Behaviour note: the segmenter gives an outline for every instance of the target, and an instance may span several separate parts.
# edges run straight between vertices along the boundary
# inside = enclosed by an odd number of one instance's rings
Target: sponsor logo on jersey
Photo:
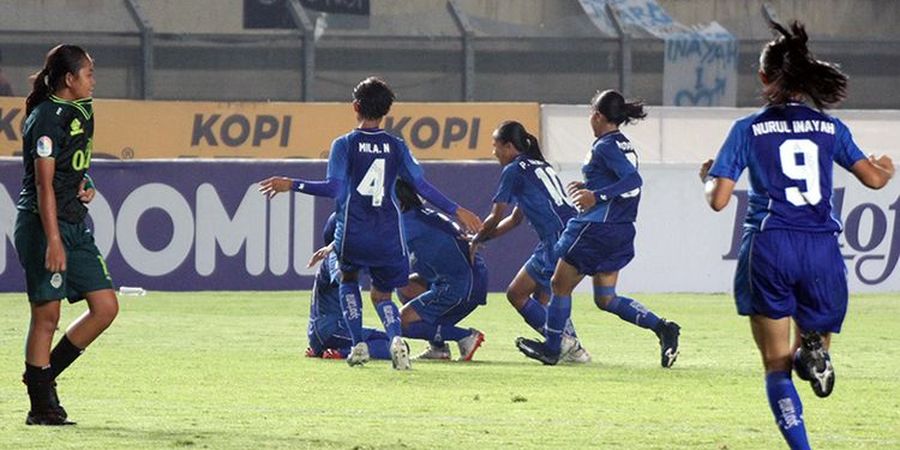
[[[36,152],[39,157],[48,157],[52,155],[53,149],[53,143],[52,139],[48,136],[42,136],[38,138],[36,148]]]
[[[70,123],[70,136],[74,136],[85,133],[83,128],[80,120],[76,118]]]
[[[54,273],[51,277],[50,281],[50,285],[55,289],[57,289],[61,287],[62,283],[62,275],[59,273]]]

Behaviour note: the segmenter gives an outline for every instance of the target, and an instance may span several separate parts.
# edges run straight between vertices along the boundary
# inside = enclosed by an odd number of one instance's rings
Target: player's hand
[[[572,194],[572,198],[575,205],[580,211],[587,211],[593,207],[597,203],[597,199],[595,195],[592,191],[585,189],[578,189]]]
[[[83,178],[79,185],[79,188],[77,193],[77,197],[81,202],[86,204],[91,202],[95,196],[96,190],[92,187],[85,189],[88,180]]]
[[[584,189],[585,185],[582,181],[572,181],[567,184],[566,191],[569,196],[574,196],[575,192],[579,190]]]
[[[52,239],[48,240],[45,256],[45,268],[50,272],[55,273],[66,272],[66,253],[61,238],[57,237]]]
[[[476,233],[480,231],[483,225],[481,219],[475,214],[463,207],[459,206],[456,212],[456,218],[468,233]]]
[[[882,169],[888,173],[891,178],[895,172],[895,168],[893,163],[891,159],[888,155],[883,155],[877,158],[873,155],[869,155],[869,159],[872,164]]]
[[[317,250],[312,256],[307,264],[307,268],[311,268],[317,263],[323,260],[332,252],[333,248],[333,241],[332,243]]]
[[[705,183],[706,181],[714,161],[713,159],[709,159],[702,163],[700,170],[699,175],[701,182]]]
[[[268,198],[270,199],[280,192],[287,192],[291,189],[293,181],[289,178],[285,177],[272,177],[259,182],[259,191]]]

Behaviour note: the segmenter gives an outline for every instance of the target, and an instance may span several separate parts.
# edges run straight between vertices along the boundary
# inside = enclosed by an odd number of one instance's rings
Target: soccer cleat
[[[822,398],[829,396],[833,390],[835,379],[835,373],[828,353],[823,344],[822,336],[817,332],[809,332],[801,334],[801,345],[795,358],[795,368],[798,375],[801,379],[809,381],[815,394]]]
[[[68,416],[66,411],[60,403],[58,395],[56,388],[57,384],[54,379],[50,384],[50,402],[51,408],[65,420]]]
[[[424,351],[415,357],[415,359],[428,360],[447,360],[451,359],[451,353],[450,346],[445,342],[438,346],[433,345],[431,342]]]
[[[362,365],[369,361],[369,353],[368,346],[366,342],[360,342],[351,348],[351,351],[346,360],[349,366],[353,366]]]
[[[675,362],[679,353],[679,346],[680,326],[674,322],[661,319],[660,324],[655,331],[659,339],[661,354],[661,364],[663,368],[670,368]]]
[[[470,335],[458,341],[458,345],[460,354],[458,361],[470,361],[477,349],[481,346],[485,339],[485,335],[472,327]]]
[[[26,418],[26,425],[60,426],[71,425],[75,425],[76,423],[68,420],[55,410],[48,410],[50,411],[39,412],[29,411]]]
[[[311,358],[315,358],[320,356],[312,349],[313,348],[308,347],[305,352],[305,357]]]
[[[396,336],[391,340],[390,350],[393,368],[397,370],[411,370],[411,364],[409,356],[409,346],[400,336]]]
[[[324,350],[321,356],[322,359],[326,359],[339,360],[344,359],[344,357],[341,353],[339,349],[333,349],[329,348]]]
[[[561,347],[562,362],[567,362],[581,364],[586,364],[591,362],[592,358],[590,354],[581,344],[577,338],[569,336],[564,336]]]
[[[539,361],[546,365],[556,365],[559,361],[561,355],[549,352],[544,343],[522,337],[516,338],[516,346],[525,356]]]

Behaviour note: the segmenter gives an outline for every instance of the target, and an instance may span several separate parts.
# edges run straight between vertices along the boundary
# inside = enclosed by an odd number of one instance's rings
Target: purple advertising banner
[[[91,204],[89,217],[98,247],[105,258],[116,286],[136,286],[151,290],[183,291],[206,290],[277,290],[310,289],[315,269],[306,269],[307,261],[315,249],[322,245],[321,228],[334,207],[334,201],[300,194],[281,194],[268,202],[257,190],[256,182],[273,175],[318,179],[324,178],[326,164],[322,162],[296,161],[201,160],[189,161],[111,161],[95,160],[90,170],[99,192]],[[500,171],[497,163],[425,163],[426,175],[432,183],[457,202],[482,216],[488,212]],[[20,160],[2,159],[0,167],[0,292],[24,292],[24,276],[13,245],[15,205],[21,185],[22,167]],[[531,253],[537,241],[536,235],[525,225],[487,246],[484,252],[490,271],[490,290],[502,292]]]

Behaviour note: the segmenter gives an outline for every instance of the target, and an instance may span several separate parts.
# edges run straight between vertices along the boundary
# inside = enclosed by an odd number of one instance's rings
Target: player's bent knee
[[[791,372],[792,364],[792,358],[788,355],[780,355],[776,356],[763,357],[763,362],[766,373],[784,371]]]
[[[594,298],[594,302],[596,306],[600,309],[605,311],[608,310],[608,304],[616,297],[613,295],[601,295]]]

